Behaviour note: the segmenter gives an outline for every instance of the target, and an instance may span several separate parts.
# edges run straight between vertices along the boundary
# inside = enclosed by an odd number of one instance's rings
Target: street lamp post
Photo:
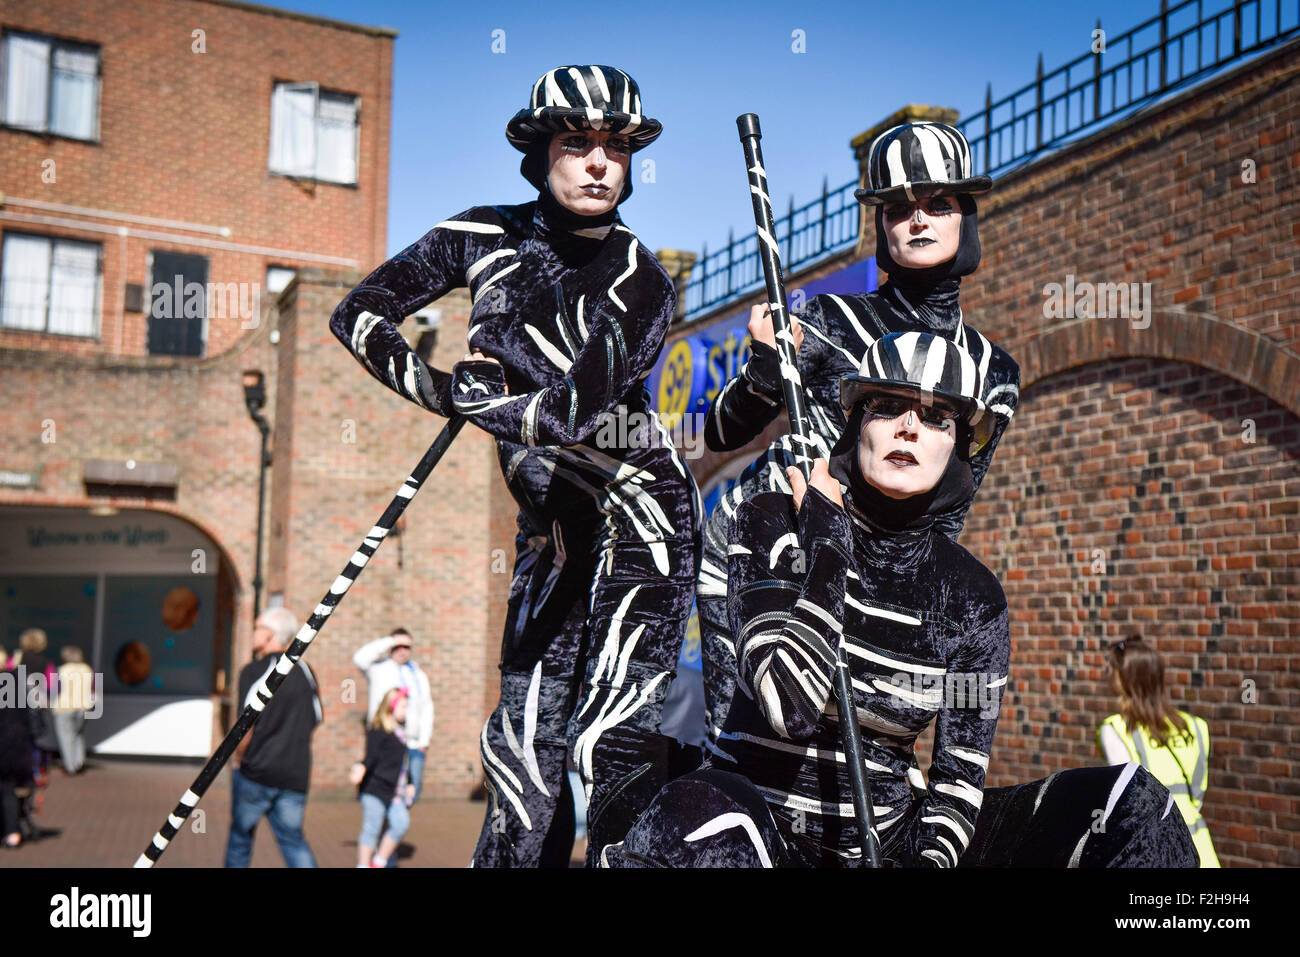
[[[271,463],[271,455],[268,450],[268,442],[272,429],[261,413],[266,401],[266,395],[263,372],[256,370],[246,370],[243,374],[243,387],[246,406],[250,417],[259,429],[260,435],[259,483],[255,556],[253,617],[255,625],[260,609],[260,597],[262,585],[262,545],[264,526],[264,510],[266,470]]]

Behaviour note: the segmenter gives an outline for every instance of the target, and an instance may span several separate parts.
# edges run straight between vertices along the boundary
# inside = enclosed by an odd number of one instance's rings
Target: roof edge
[[[397,30],[389,27],[363,25],[249,2],[242,0],[195,0],[195,1],[228,7],[290,19],[298,20],[379,37],[395,38],[399,35]]]

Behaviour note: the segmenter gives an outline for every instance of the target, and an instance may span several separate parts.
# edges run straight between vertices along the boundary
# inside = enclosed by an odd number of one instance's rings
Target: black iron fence
[[[1106,34],[1099,19],[1093,33],[1090,52],[1049,73],[1044,73],[1040,54],[1034,82],[995,102],[989,88],[984,109],[957,124],[971,143],[974,167],[995,177],[1098,128],[1185,84],[1300,32],[1300,0],[1187,0],[1174,4],[1161,0],[1160,14],[1113,38]]]
[[[987,88],[984,109],[957,123],[971,143],[974,171],[1000,176],[1136,110],[1162,96],[1241,59],[1300,34],[1300,0],[1161,0],[1159,14],[1120,35],[1108,36],[1099,20],[1088,53],[1047,74],[1040,54],[1035,81],[996,102]],[[853,195],[857,180],[831,190],[824,181],[821,197],[799,208],[793,205],[774,223],[786,272],[812,265],[851,246],[858,239],[859,209]],[[705,248],[696,263],[684,293],[686,321],[753,291],[763,283],[755,236],[748,234],[711,253]]]
[[[796,208],[791,200],[786,214],[774,219],[783,269],[790,271],[840,250],[856,241],[858,235],[860,206],[852,195],[858,184],[855,180],[831,191],[824,178],[822,193],[817,200]],[[757,236],[750,233],[736,241],[733,231],[723,249],[710,253],[706,246],[697,260],[685,290],[685,315],[690,318],[709,308],[750,291],[764,283],[757,248]]]

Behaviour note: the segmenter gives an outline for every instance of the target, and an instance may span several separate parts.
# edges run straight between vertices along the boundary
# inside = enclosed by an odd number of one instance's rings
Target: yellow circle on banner
[[[657,409],[660,419],[665,428],[673,428],[687,410],[693,380],[693,364],[690,345],[687,339],[682,339],[674,343],[665,360],[659,381]]]
[[[701,636],[698,613],[693,611],[687,623],[684,635],[681,656],[685,660],[691,662],[699,661],[701,653]]]

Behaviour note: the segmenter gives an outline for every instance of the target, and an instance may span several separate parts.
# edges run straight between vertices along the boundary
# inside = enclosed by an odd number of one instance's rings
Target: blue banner
[[[746,307],[666,344],[647,381],[652,403],[667,428],[673,428],[683,414],[703,414],[728,380],[738,374],[750,353],[750,339],[747,328],[750,309]],[[809,299],[822,294],[856,294],[873,291],[877,286],[877,271],[873,256],[835,272],[787,290],[787,307],[797,313]]]

